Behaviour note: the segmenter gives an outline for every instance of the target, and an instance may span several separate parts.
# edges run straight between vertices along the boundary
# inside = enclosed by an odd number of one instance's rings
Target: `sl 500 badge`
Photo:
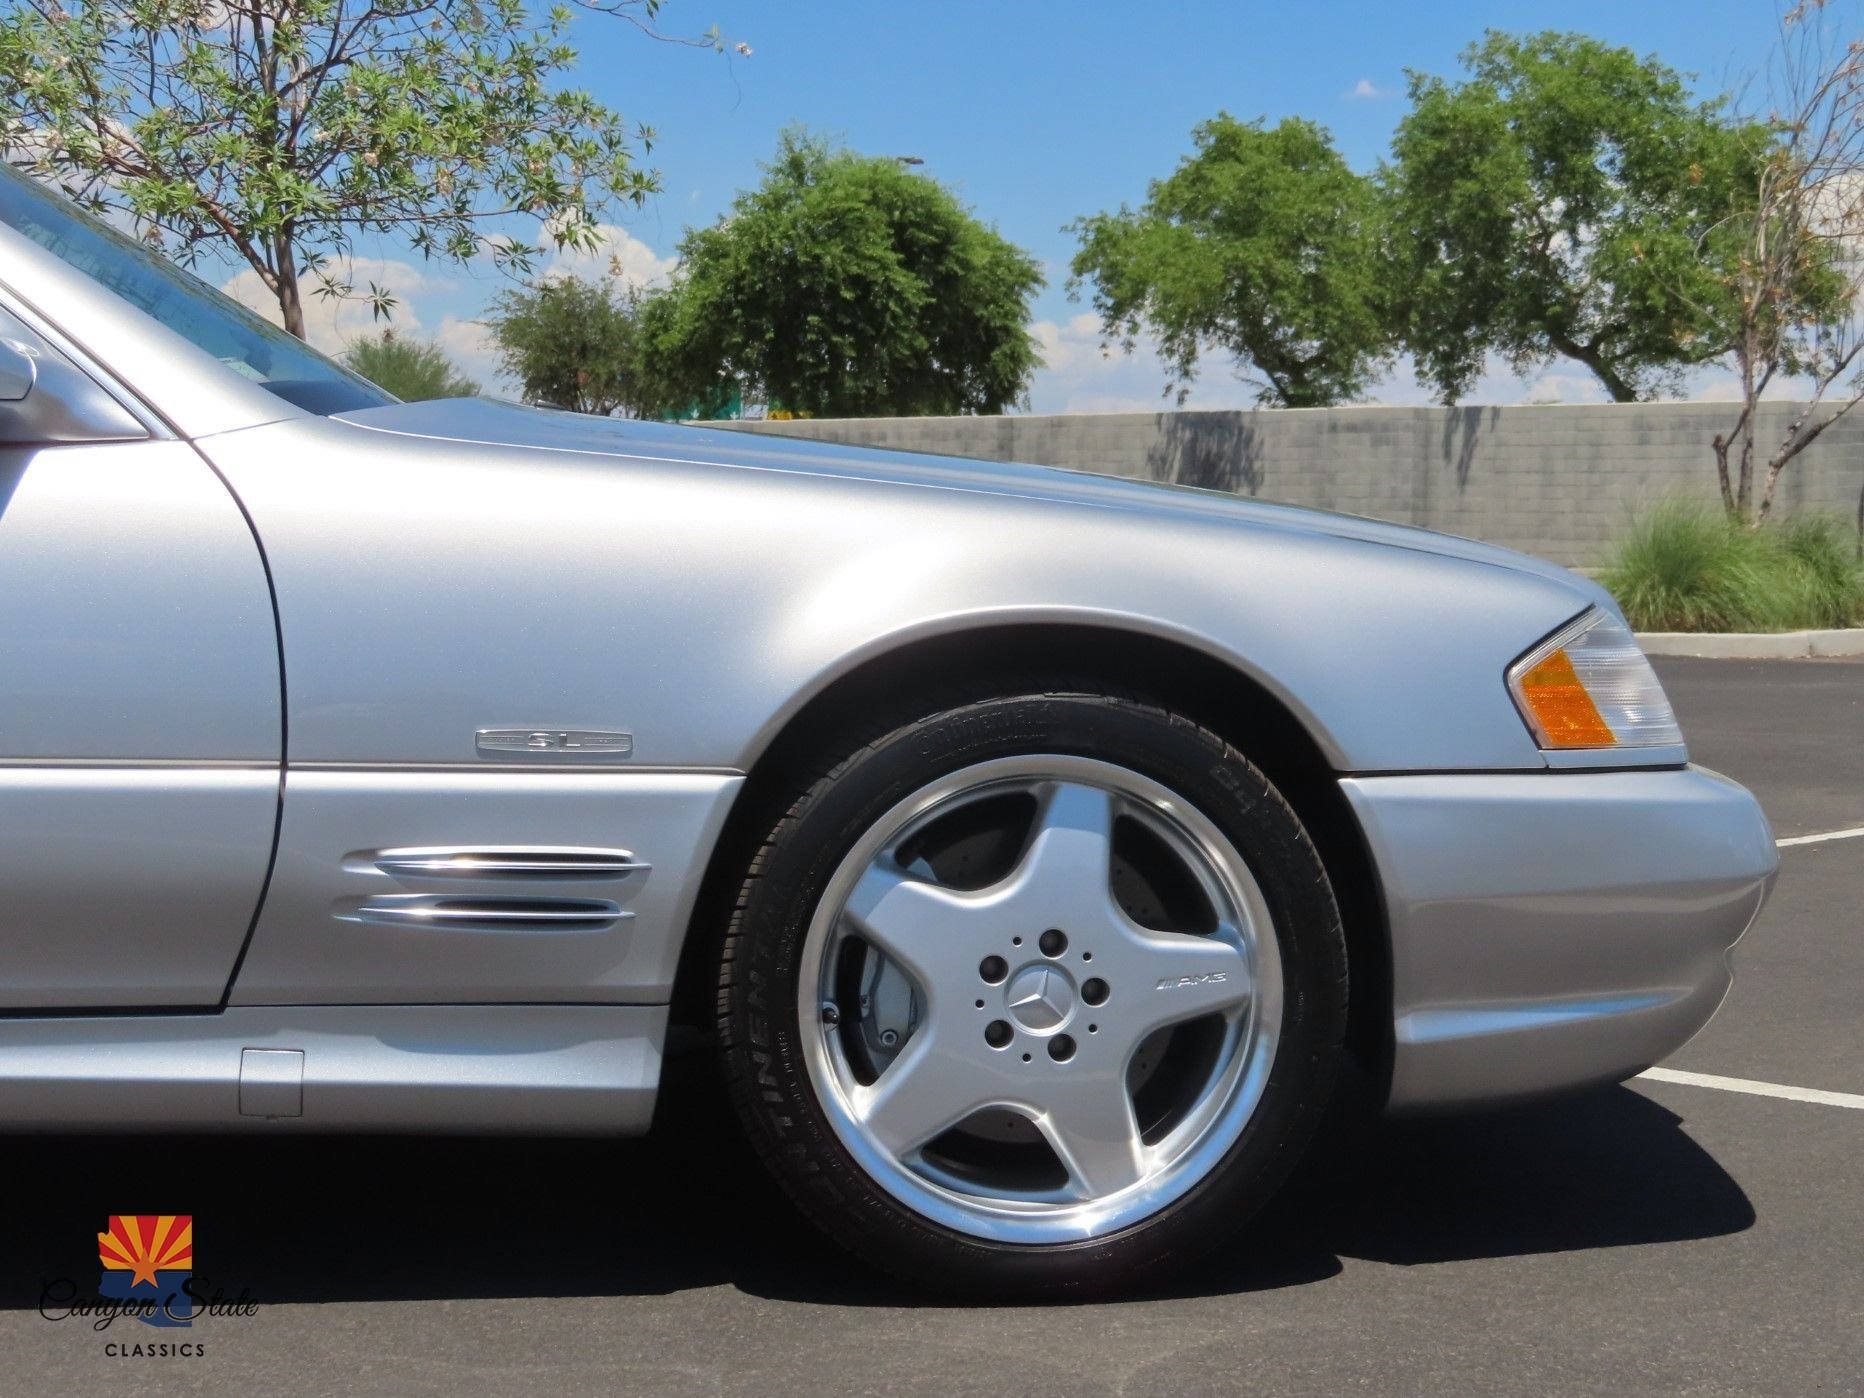
[[[500,754],[513,753],[539,755],[557,754],[574,755],[628,756],[632,751],[632,734],[624,731],[584,730],[483,729],[476,732],[476,750],[482,754]]]

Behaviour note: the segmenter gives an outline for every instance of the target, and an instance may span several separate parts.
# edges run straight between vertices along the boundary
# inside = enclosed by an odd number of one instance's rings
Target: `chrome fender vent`
[[[454,897],[435,895],[382,895],[360,900],[346,900],[333,911],[336,919],[406,928],[497,933],[604,931],[634,916],[607,899],[492,897]]]
[[[393,876],[425,878],[572,879],[599,881],[621,880],[651,868],[627,850],[583,847],[412,847],[363,852],[350,856],[345,862],[349,868],[371,868]]]

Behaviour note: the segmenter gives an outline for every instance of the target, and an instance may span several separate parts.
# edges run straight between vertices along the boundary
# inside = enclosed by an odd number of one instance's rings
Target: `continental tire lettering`
[[[754,1083],[761,1089],[771,1090],[779,1088],[779,1080],[773,1070],[773,1058],[767,1051],[759,1049],[753,1052],[752,1058],[755,1069]]]

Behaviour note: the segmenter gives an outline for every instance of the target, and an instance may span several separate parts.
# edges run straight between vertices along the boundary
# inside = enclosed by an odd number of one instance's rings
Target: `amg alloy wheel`
[[[1107,1234],[1156,1213],[1204,1175],[1234,1142],[1266,1084],[1280,1030],[1280,955],[1256,881],[1221,833],[1164,787],[1128,769],[1091,759],[1035,755],[983,763],[940,778],[896,807],[850,852],[825,896],[804,948],[798,1017],[815,1023],[802,1040],[812,1083],[842,1142],[875,1180],[914,1210],[967,1234],[1027,1244]]]
[[[727,1061],[755,1142],[808,1212],[857,1250],[909,1276],[967,1289],[1029,1295],[1112,1287],[1200,1249],[1248,1217],[1297,1156],[1326,1097],[1343,1017],[1344,959],[1327,880],[1294,816],[1251,766],[1209,734],[1148,705],[1091,693],[1032,693],[956,706],[888,734],[841,764],[782,816],[749,883],[729,937],[721,984]]]

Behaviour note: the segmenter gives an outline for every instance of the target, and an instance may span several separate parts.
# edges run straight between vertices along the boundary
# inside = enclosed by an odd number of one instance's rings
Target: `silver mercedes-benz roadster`
[[[0,1124],[38,1129],[641,1133],[653,1115],[669,1023],[703,1029],[723,1063],[719,1099],[802,1210],[852,1250],[923,1283],[984,1294],[1053,1295],[1132,1285],[1226,1239],[1295,1168],[1330,1102],[1364,1098],[1391,1112],[1480,1104],[1626,1078],[1670,1053],[1704,1025],[1729,987],[1728,951],[1757,915],[1777,868],[1769,826],[1744,789],[1689,762],[1668,701],[1608,595],[1573,573],[1493,547],[1395,526],[1090,475],[835,448],[739,433],[581,417],[479,400],[400,404],[24,178],[0,174]]]

